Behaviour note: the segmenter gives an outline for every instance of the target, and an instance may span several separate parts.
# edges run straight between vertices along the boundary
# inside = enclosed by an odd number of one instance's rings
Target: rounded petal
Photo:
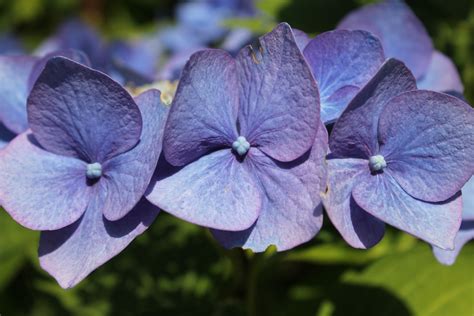
[[[229,54],[222,50],[204,50],[194,54],[187,63],[180,80],[165,129],[163,150],[167,161],[176,166],[182,166],[198,158],[213,149],[225,146],[231,146],[232,142],[238,137],[236,127],[238,106],[237,81],[235,62]]]
[[[152,177],[161,153],[162,143],[162,137],[168,112],[168,108],[161,103],[160,98],[160,92],[157,90],[149,90],[140,95],[135,99],[140,109],[143,119],[143,123],[142,134],[139,142],[134,148],[123,154],[117,156],[106,162],[104,166],[104,171],[105,177],[102,179],[106,186],[107,193],[104,203],[104,216],[109,220],[116,220],[120,219],[126,215],[140,199],[144,194]]]
[[[373,175],[367,172],[359,180],[352,192],[355,202],[364,210],[388,224],[392,225],[432,244],[445,249],[452,249],[454,245],[454,240],[461,223],[462,201],[460,194],[456,194],[448,200],[440,203],[431,203],[418,200],[407,194],[390,173],[387,169],[383,174]]]
[[[328,190],[323,197],[323,203],[327,213],[332,223],[340,233],[346,242],[353,247],[357,248],[366,249],[374,246],[383,238],[385,231],[385,224],[359,207],[352,197],[352,191],[355,185],[358,183],[363,172],[367,172],[368,164],[368,160],[348,158],[346,159],[328,159]]]
[[[462,93],[464,89],[460,76],[453,62],[445,55],[438,51],[434,51],[429,68],[422,78],[418,79],[418,88],[423,89],[443,92],[446,91],[454,91]]]
[[[315,141],[310,151],[295,161],[288,163],[283,163],[275,161],[257,149],[251,149],[248,154],[249,163],[253,173],[258,176],[264,192],[262,208],[258,219],[254,225],[245,231],[233,232],[214,230],[213,234],[221,244],[228,248],[239,247],[251,249],[255,252],[265,251],[270,245],[275,245],[279,251],[288,250],[312,239],[319,231],[323,223],[322,206],[320,195],[326,189],[326,167],[324,160],[327,150],[327,134],[325,126],[321,124]]]
[[[378,148],[377,137],[378,124],[379,118],[387,102],[392,98],[403,92],[417,89],[415,79],[403,63],[393,59],[386,61],[377,73],[353,99],[336,123],[332,131],[329,144],[332,153],[335,157],[368,158],[377,152]]]
[[[93,271],[125,249],[132,241],[149,227],[159,213],[159,209],[152,205],[143,198],[127,216],[118,221],[108,221],[103,217],[102,204],[103,196],[95,196],[82,218],[71,225],[60,230],[42,232],[40,240],[39,253],[41,267],[54,277],[63,288],[70,288],[76,285]]]
[[[33,68],[38,59],[37,57],[27,56],[0,56],[0,122],[5,125],[8,129],[16,134],[23,132],[28,128],[27,113],[26,108],[27,98],[30,91],[28,84],[28,79]]]
[[[454,243],[454,250],[445,250],[435,246],[433,246],[433,252],[437,260],[441,263],[445,265],[450,265],[454,264],[458,255],[466,243],[474,238],[474,221],[463,221],[460,229],[456,236]]]
[[[90,190],[86,182],[86,164],[74,158],[60,156],[47,152],[40,148],[33,136],[30,132],[25,132],[13,140],[5,149],[0,152],[0,201],[5,210],[20,224],[33,230],[52,230],[62,228],[76,221],[83,213],[90,199]]]
[[[317,132],[319,122],[319,95],[317,85],[305,60],[296,43],[291,29],[288,24],[282,23],[271,32],[260,38],[260,47],[246,47],[239,54],[237,59],[240,82],[240,105],[239,114],[240,134],[246,137],[252,145],[259,146],[261,150],[273,158],[283,162],[291,161],[301,156],[311,148]]]
[[[127,91],[114,81],[104,74],[62,57],[56,57],[49,60],[44,70],[36,82],[28,100],[28,116],[29,124],[40,144],[49,151],[57,154],[79,158],[88,162],[102,162],[132,148],[139,141],[142,125],[142,120],[139,108]]]
[[[380,153],[384,156],[391,173],[404,190],[415,198],[433,202],[438,202],[446,200],[459,191],[470,178],[474,171],[474,110],[464,102],[455,97],[436,92],[419,90],[405,93],[393,98],[386,106],[380,117],[379,128]]]
[[[404,62],[414,74],[418,78],[425,74],[429,66],[433,49],[433,44],[424,26],[404,1],[386,1],[379,3],[365,6],[349,14],[338,25],[338,29],[364,30],[368,31],[376,35],[381,41],[387,58],[396,58]]]
[[[257,218],[261,208],[261,193],[253,176],[244,164],[238,161],[231,151],[225,149],[208,154],[180,169],[173,172],[167,171],[173,167],[166,164],[166,160],[158,163],[156,181],[153,180],[146,195],[148,200],[170,214],[195,224],[212,228],[233,231],[243,230],[251,226]]]
[[[365,31],[357,31],[337,30],[324,33],[311,40],[304,50],[304,55],[310,66],[320,89],[321,105],[321,115],[323,122],[328,123],[332,122],[337,119],[353,97],[374,75],[383,63],[385,59],[383,49],[379,40],[371,34]],[[352,89],[345,88],[350,86]]]

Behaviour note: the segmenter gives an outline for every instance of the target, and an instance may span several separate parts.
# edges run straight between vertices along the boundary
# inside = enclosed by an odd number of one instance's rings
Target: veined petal
[[[86,164],[78,159],[52,154],[40,148],[30,132],[25,132],[13,140],[5,149],[0,152],[0,202],[7,212],[20,224],[31,229],[40,230],[52,230],[62,228],[76,221],[84,212],[90,199],[90,189],[86,182]]]
[[[450,59],[439,51],[434,51],[429,67],[424,75],[418,81],[418,88],[423,89],[443,92],[446,91],[454,91],[462,93],[464,89],[461,79],[456,67]]]
[[[250,149],[247,159],[252,171],[259,179],[263,194],[262,210],[255,224],[247,230],[236,232],[214,230],[213,234],[221,244],[228,248],[237,247],[249,248],[256,252],[264,251],[271,245],[275,245],[279,251],[288,250],[310,240],[319,232],[323,222],[321,195],[326,187],[326,167],[324,160],[327,150],[327,133],[324,125],[320,124],[319,130],[311,150],[300,158],[290,163],[282,163],[274,160],[255,148]]]
[[[241,130],[240,134],[245,136],[252,145],[259,146],[261,150],[273,158],[283,162],[294,160],[308,151],[312,145],[317,132],[319,122],[319,95],[317,85],[305,60],[296,43],[290,26],[283,22],[271,32],[260,38],[260,47],[246,47],[237,55],[238,70],[240,82],[240,98],[239,121]]]
[[[369,213],[390,225],[394,226],[443,249],[452,249],[454,245],[454,240],[461,223],[462,202],[461,195],[458,193],[448,200],[440,203],[431,203],[419,200],[406,193],[391,174],[387,170],[380,174],[373,175],[368,172],[363,174],[354,188],[352,194],[356,203],[363,209]]]
[[[102,162],[130,149],[137,143],[140,137],[142,125],[142,120],[138,106],[124,88],[104,74],[62,57],[56,57],[49,60],[44,70],[36,82],[28,100],[28,116],[29,124],[40,144],[49,151],[57,154],[79,158],[88,162]]]
[[[358,248],[366,249],[375,245],[383,238],[385,231],[385,224],[375,217],[365,211],[357,205],[352,196],[352,190],[360,180],[361,176],[364,172],[368,172],[368,160],[352,158],[335,159],[327,159],[328,167],[328,189],[327,193],[323,195],[323,202],[327,213],[332,223],[340,233],[347,243],[353,247]]]
[[[156,178],[152,182],[146,196],[148,200],[167,212],[182,219],[198,225],[218,229],[234,231],[242,230],[251,226],[257,218],[261,208],[261,193],[254,176],[243,163],[238,161],[230,149],[224,149],[208,154],[180,169],[170,166],[162,159],[158,164]]]
[[[379,130],[380,154],[384,156],[391,173],[404,190],[415,198],[432,202],[440,202],[448,199],[461,189],[464,184],[469,180],[474,171],[474,115],[474,110],[464,102],[455,97],[445,94],[428,91],[419,90],[401,94],[389,101],[380,117]]]
[[[95,194],[83,217],[71,225],[60,230],[42,232],[40,240],[39,253],[41,267],[54,277],[63,288],[70,288],[75,286],[97,268],[124,250],[132,241],[149,227],[159,213],[159,209],[143,199],[125,217],[118,221],[108,221],[103,216],[103,195]]]
[[[474,238],[474,221],[463,221],[460,229],[456,236],[454,243],[454,249],[450,250],[445,250],[435,246],[433,246],[433,252],[435,256],[439,262],[445,265],[451,265],[455,263],[456,259],[463,247],[466,243]]]
[[[235,62],[229,54],[222,50],[203,50],[192,55],[183,71],[169,115],[165,130],[163,149],[167,161],[176,166],[182,166],[200,157],[213,149],[225,146],[230,147],[233,141],[238,137],[236,127],[238,106],[237,81]]]

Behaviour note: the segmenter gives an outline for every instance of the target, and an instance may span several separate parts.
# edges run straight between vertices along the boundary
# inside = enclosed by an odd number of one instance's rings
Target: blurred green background
[[[428,245],[406,234],[390,229],[381,243],[369,251],[355,250],[346,245],[327,219],[322,230],[313,241],[289,252],[275,254],[270,248],[266,253],[257,255],[239,250],[226,251],[218,245],[206,230],[178,220],[164,213],[160,214],[152,227],[121,254],[99,269],[73,290],[62,290],[55,281],[39,268],[37,257],[38,234],[22,228],[2,211],[0,215],[0,312],[1,316],[18,315],[229,315],[365,315],[380,315],[407,316],[411,315],[474,316],[474,243],[465,247],[454,266],[446,267],[436,262]],[[7,31],[19,35],[29,48],[33,48],[68,17],[80,16],[96,26],[107,38],[127,37],[151,29],[156,19],[171,24],[176,1],[167,0],[84,0],[0,0],[0,31]],[[437,48],[453,59],[462,75],[468,100],[474,104],[474,0],[418,0],[407,1],[426,26]],[[371,1],[325,0],[262,0],[259,5],[269,17],[268,25],[259,21],[229,21],[229,26],[241,23],[263,30],[277,21],[287,21],[293,26],[312,34],[330,30],[350,10]]]

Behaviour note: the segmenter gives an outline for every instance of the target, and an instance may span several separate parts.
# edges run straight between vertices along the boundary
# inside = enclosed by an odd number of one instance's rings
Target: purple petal
[[[261,252],[271,245],[275,245],[280,252],[297,246],[313,238],[321,228],[323,219],[322,212],[322,205],[320,196],[326,188],[326,168],[324,161],[327,150],[327,134],[325,126],[321,124],[315,141],[310,151],[295,161],[288,163],[283,163],[273,160],[257,149],[252,148],[248,154],[249,163],[252,170],[259,178],[264,191],[262,208],[257,222],[249,229],[239,232],[213,231],[213,235],[226,247],[230,248],[235,247],[249,248],[256,252]]]
[[[354,187],[360,180],[362,173],[367,172],[368,164],[368,160],[348,158],[346,159],[328,159],[328,191],[323,197],[323,203],[330,220],[348,244],[356,248],[366,249],[375,245],[383,238],[385,230],[385,224],[365,211],[357,205],[352,196],[352,191]]]
[[[27,56],[0,56],[0,122],[5,125],[8,129],[16,134],[23,132],[28,128],[27,113],[26,108],[27,98],[30,91],[28,84],[28,79],[33,68],[38,59],[37,57]]]
[[[175,216],[195,224],[212,228],[233,231],[238,231],[249,228],[258,217],[261,207],[261,194],[254,177],[245,165],[238,161],[230,149],[223,149],[204,156],[198,160],[171,174],[166,174],[167,167],[159,163],[157,169],[157,180],[152,183],[146,196],[148,200],[167,212]]]
[[[323,122],[330,123],[334,121],[339,117],[350,101],[361,88],[373,77],[385,60],[384,53],[380,41],[368,32],[362,31],[355,31],[337,30],[320,34],[310,42],[304,50],[304,54],[311,68],[320,90],[321,104],[321,115]]]
[[[0,201],[7,212],[20,224],[31,229],[40,230],[50,230],[62,228],[76,221],[83,213],[86,208],[90,198],[90,190],[86,182],[86,164],[74,158],[59,156],[48,152],[40,148],[30,132],[25,132],[13,140],[0,154]]]
[[[380,117],[379,130],[380,154],[384,156],[391,173],[404,190],[415,198],[433,202],[438,202],[446,200],[458,192],[471,176],[474,170],[474,110],[464,102],[455,97],[436,92],[419,90],[401,94],[389,101]]]
[[[294,29],[292,29],[295,40],[296,43],[299,49],[303,52],[305,48],[311,40],[311,38],[304,32],[298,29],[292,28]]]
[[[165,130],[163,150],[167,161],[176,166],[182,166],[198,158],[213,149],[225,146],[230,147],[237,137],[236,123],[238,107],[237,82],[235,62],[229,54],[222,50],[204,50],[194,54],[186,65],[179,83],[177,90],[169,115]]]
[[[41,267],[54,277],[63,288],[70,288],[76,285],[97,268],[124,250],[134,239],[145,231],[158,215],[159,210],[144,199],[125,217],[121,220],[112,222],[105,219],[102,214],[102,201],[104,197],[96,195],[88,207],[83,217],[71,225],[60,230],[42,232],[40,241],[39,252]]]
[[[451,265],[455,263],[456,259],[464,245],[470,240],[474,239],[474,221],[463,221],[460,229],[456,236],[454,243],[454,250],[446,250],[433,246],[433,252],[437,260],[441,263],[445,265]]]
[[[386,61],[377,73],[357,95],[353,99],[336,123],[330,136],[329,146],[334,156],[339,157],[368,158],[378,151],[377,137],[378,123],[380,114],[383,110],[386,103],[392,98],[403,92],[416,89],[416,83],[414,78],[408,69],[400,62],[393,59]]]
[[[380,3],[366,6],[351,13],[342,20],[338,26],[339,29],[363,30],[371,32],[377,36],[381,41],[387,58],[396,58],[404,62],[417,78],[421,77],[428,69],[433,51],[433,45],[429,36],[425,28],[421,22],[407,5],[402,1],[385,1]]]
[[[193,54],[205,48],[199,47],[198,48],[194,48],[182,51],[178,53],[172,55],[163,67],[157,77],[161,80],[178,80],[181,76],[182,71],[190,58]]]
[[[126,215],[140,199],[144,194],[149,184],[161,153],[163,132],[168,110],[160,101],[160,92],[157,90],[150,90],[140,95],[135,99],[140,109],[143,119],[143,128],[139,143],[134,148],[123,154],[117,156],[108,161],[104,165],[104,174],[107,175],[103,179],[107,187],[107,195],[105,199],[104,212],[104,216],[109,220],[116,220],[120,219]]]
[[[282,23],[271,32],[260,38],[260,47],[256,48],[248,47],[242,50],[237,57],[238,68],[241,86],[240,97],[239,121],[242,135],[254,146],[259,146],[261,150],[273,158],[282,161],[291,161],[299,157],[309,150],[314,141],[319,123],[319,97],[317,85],[305,60],[296,44],[292,31],[288,24]]]
[[[37,81],[28,100],[28,116],[29,124],[40,144],[48,150],[57,154],[76,157],[89,162],[102,162],[130,149],[138,142],[141,133],[142,121],[139,108],[125,89],[104,74],[62,57],[56,57],[49,60],[44,70]]]
[[[418,79],[418,88],[423,89],[443,92],[444,91],[456,91],[462,93],[464,89],[460,76],[455,66],[451,60],[440,52],[434,50],[429,68],[422,78]]]
[[[469,181],[466,183],[462,189],[463,203],[463,219],[466,220],[474,220],[474,177],[471,177]]]
[[[88,58],[85,54],[80,51],[69,49],[61,50],[52,52],[46,55],[36,62],[34,66],[28,79],[28,85],[30,90],[32,89],[34,84],[44,69],[49,59],[56,57],[65,57],[72,60],[77,62],[86,66],[90,66],[90,62]]]
[[[0,125],[0,149],[3,149],[10,141],[14,139],[17,135],[12,132],[5,127],[1,122]]]
[[[439,203],[430,203],[415,199],[404,191],[387,169],[383,174],[373,175],[367,172],[358,181],[352,192],[355,202],[363,209],[369,213],[390,225],[394,226],[443,249],[452,249],[454,245],[454,239],[461,223],[462,201],[460,194],[456,194],[449,200]]]

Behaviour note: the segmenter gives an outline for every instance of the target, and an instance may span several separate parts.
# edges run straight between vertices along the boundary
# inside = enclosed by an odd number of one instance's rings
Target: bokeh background
[[[455,265],[448,267],[440,265],[434,258],[428,245],[404,233],[390,229],[381,243],[369,251],[355,250],[346,245],[327,219],[321,232],[310,242],[289,252],[276,253],[271,249],[261,255],[239,250],[225,250],[214,241],[208,231],[162,213],[148,231],[133,242],[125,251],[95,272],[75,288],[67,291],[60,288],[53,279],[40,269],[37,257],[38,234],[20,227],[1,209],[0,214],[0,315],[49,315],[255,315],[365,315],[378,315],[408,316],[413,315],[474,316],[474,243],[464,248]],[[70,18],[81,18],[95,27],[106,39],[131,38],[174,24],[178,0],[0,0],[0,34],[10,34],[20,39],[25,50],[33,50],[63,22]],[[470,104],[474,104],[474,0],[408,0],[409,4],[428,29],[436,48],[452,58],[459,70],[465,86],[465,95]],[[267,31],[279,21],[286,21],[291,25],[313,35],[332,29],[343,16],[353,9],[371,1],[361,0],[261,0],[257,4],[262,16],[231,19],[225,22],[230,29],[244,25],[257,34]]]

